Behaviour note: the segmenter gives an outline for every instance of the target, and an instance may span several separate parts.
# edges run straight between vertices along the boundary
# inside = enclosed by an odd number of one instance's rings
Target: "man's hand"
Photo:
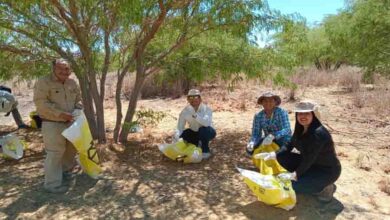
[[[275,152],[271,152],[267,153],[267,152],[265,153],[259,153],[255,155],[254,156],[255,159],[263,159],[265,161],[273,159],[276,159],[276,155]]]
[[[62,113],[58,116],[63,120],[67,122],[71,122],[74,121],[74,118],[72,114],[65,112]]]
[[[270,134],[264,138],[262,144],[263,145],[268,145],[272,144],[273,139],[274,141],[274,136],[271,134]]]

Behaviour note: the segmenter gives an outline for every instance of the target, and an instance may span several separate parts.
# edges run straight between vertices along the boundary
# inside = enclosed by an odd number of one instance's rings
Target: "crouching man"
[[[184,141],[191,143],[198,146],[202,148],[202,155],[203,159],[208,159],[211,155],[209,147],[209,142],[216,136],[216,132],[213,127],[212,120],[212,110],[206,105],[202,103],[201,95],[199,90],[195,89],[191,89],[188,93],[187,100],[189,104],[182,110],[179,116],[177,128],[174,138],[177,140],[182,137]],[[189,128],[185,129],[187,123]]]

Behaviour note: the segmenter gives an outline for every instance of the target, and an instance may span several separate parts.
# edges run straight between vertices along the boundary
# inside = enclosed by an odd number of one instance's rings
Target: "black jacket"
[[[285,150],[290,151],[295,148],[300,152],[302,159],[300,164],[296,170],[296,173],[298,177],[307,171],[310,167],[314,166],[321,167],[332,170],[334,169],[336,170],[340,169],[340,162],[337,157],[332,139],[330,134],[326,128],[322,126],[320,126],[315,129],[309,131],[298,137],[293,137],[290,143]]]

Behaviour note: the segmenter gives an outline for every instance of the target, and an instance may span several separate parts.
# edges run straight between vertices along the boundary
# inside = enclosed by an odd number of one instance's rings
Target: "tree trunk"
[[[121,74],[118,73],[116,89],[115,98],[117,112],[116,117],[116,122],[114,130],[114,136],[113,134],[114,142],[116,143],[118,142],[118,138],[122,120],[123,115],[122,114],[121,94],[125,73],[122,72]]]
[[[136,80],[134,86],[130,99],[127,111],[121,131],[119,137],[119,141],[122,143],[126,143],[129,132],[129,128],[127,125],[131,123],[137,106],[137,102],[139,94],[142,88],[145,78],[145,71],[143,67],[144,66],[137,66]]]
[[[93,138],[96,139],[98,138],[98,133],[96,120],[94,116],[95,114],[93,104],[93,100],[89,91],[88,83],[85,77],[80,77],[79,80],[80,87],[81,91],[83,106],[86,117],[90,128],[91,132]]]

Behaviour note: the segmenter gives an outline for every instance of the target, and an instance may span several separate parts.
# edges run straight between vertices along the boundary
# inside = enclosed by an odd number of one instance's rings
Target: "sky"
[[[331,14],[337,14],[338,10],[343,8],[344,4],[344,0],[267,0],[270,8],[278,10],[283,14],[287,14],[298,13],[302,16],[305,17],[309,26],[313,26],[320,23],[325,16]],[[264,42],[258,39],[258,43],[260,46],[264,46]]]

